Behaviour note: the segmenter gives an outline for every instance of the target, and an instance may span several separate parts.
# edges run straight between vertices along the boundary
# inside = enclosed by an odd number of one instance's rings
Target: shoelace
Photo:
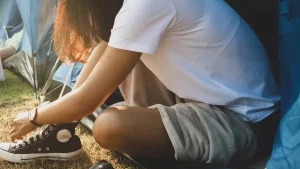
[[[25,143],[30,144],[31,144],[31,141],[36,142],[37,142],[39,138],[40,140],[43,139],[44,135],[43,137],[43,133],[46,137],[49,134],[47,130],[46,131],[47,127],[43,127],[45,128],[42,128],[38,131],[36,132],[31,136],[23,140],[21,140],[17,141],[16,146],[16,148],[19,148],[20,146],[24,146],[27,144]],[[54,127],[51,125],[49,126],[48,126],[50,131],[52,131]]]

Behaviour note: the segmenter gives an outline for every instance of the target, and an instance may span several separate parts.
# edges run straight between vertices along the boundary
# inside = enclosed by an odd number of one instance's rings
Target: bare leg
[[[103,148],[112,149],[134,156],[145,157],[153,157],[157,158],[162,157],[173,157],[174,153],[174,150],[161,119],[160,114],[158,110],[138,107],[116,107],[106,109],[97,119],[94,125],[93,134],[95,139]]]
[[[0,56],[1,60],[4,60],[10,57],[16,53],[16,52],[15,48],[10,46],[11,47],[7,47],[0,49]]]

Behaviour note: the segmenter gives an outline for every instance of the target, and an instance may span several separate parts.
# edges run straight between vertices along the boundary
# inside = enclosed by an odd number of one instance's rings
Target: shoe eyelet
[[[51,130],[53,130],[53,127],[51,126],[48,128]]]
[[[49,151],[49,147],[47,147],[46,150]]]
[[[41,148],[38,148],[38,151],[41,151]]]
[[[48,131],[47,132],[46,130],[45,135],[48,135]]]
[[[38,138],[43,139],[43,135],[39,135],[41,136]]]
[[[19,148],[19,145],[16,145],[16,148]]]
[[[26,143],[31,144],[31,141],[29,141]]]
[[[25,143],[22,143],[22,146],[25,146]]]
[[[38,139],[34,138],[34,142],[37,142],[37,140]]]

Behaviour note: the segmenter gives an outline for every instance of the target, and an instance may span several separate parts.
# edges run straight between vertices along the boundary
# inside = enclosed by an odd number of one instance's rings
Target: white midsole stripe
[[[0,158],[1,158],[7,161],[17,163],[32,161],[32,160],[40,158],[45,158],[53,160],[66,160],[80,155],[83,151],[83,149],[80,149],[76,151],[68,153],[49,153],[31,154],[16,154],[10,153],[6,151],[0,149]]]

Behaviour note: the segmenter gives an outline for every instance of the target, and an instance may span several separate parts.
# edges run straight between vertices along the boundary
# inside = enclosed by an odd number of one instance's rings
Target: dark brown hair
[[[123,4],[123,0],[61,0],[58,6],[56,19],[54,27],[54,44],[56,53],[61,60],[69,62],[86,62],[87,58],[94,47],[98,43],[102,40],[108,41],[110,36],[110,32],[113,26],[115,17],[121,8]]]

